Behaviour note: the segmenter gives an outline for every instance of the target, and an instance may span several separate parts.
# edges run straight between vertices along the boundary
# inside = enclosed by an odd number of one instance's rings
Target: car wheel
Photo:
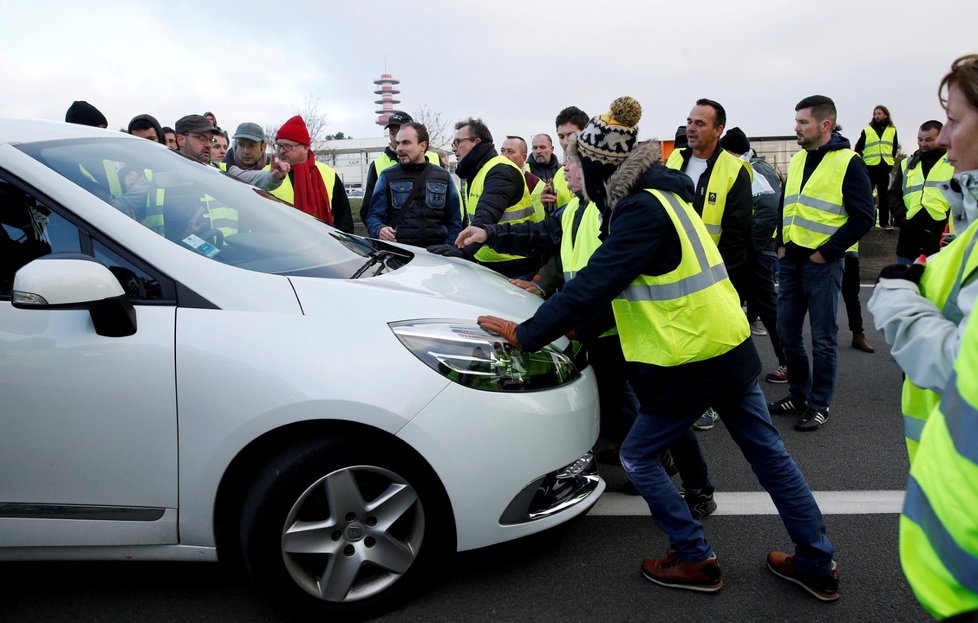
[[[270,462],[257,478],[246,497],[241,518],[241,546],[246,569],[254,581],[289,609],[350,617],[369,616],[395,606],[429,561],[443,552],[450,526],[446,510],[439,510],[439,498],[429,476],[401,452],[366,440],[361,444],[349,439],[338,442],[314,442],[292,447]]]

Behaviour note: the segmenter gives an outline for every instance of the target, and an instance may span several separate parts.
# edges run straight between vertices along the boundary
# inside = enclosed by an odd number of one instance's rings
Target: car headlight
[[[403,345],[429,367],[453,381],[475,389],[490,391],[511,392],[541,390],[562,385],[580,377],[580,372],[572,359],[551,345],[533,353],[509,345],[501,338],[485,331],[473,322],[431,319],[402,321],[388,324]]]

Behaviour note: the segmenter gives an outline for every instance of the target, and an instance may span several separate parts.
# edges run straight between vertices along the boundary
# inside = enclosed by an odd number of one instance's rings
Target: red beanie
[[[306,125],[301,116],[297,115],[291,118],[281,126],[275,136],[276,140],[283,139],[291,140],[308,147],[311,143],[310,137]]]

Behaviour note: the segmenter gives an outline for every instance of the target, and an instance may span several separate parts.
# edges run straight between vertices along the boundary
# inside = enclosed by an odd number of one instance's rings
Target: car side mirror
[[[77,253],[55,253],[38,258],[19,269],[15,275],[12,291],[12,303],[15,308],[27,310],[36,309],[85,309],[89,311],[96,331],[99,335],[109,337],[123,337],[133,335],[136,331],[136,316],[134,307],[115,275],[105,266],[93,257]]]

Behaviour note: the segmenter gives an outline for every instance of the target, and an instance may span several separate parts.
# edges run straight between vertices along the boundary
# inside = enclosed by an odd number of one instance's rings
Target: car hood
[[[457,318],[474,320],[480,315],[491,314],[520,322],[532,316],[543,300],[509,283],[507,278],[487,268],[464,260],[437,256],[420,250],[408,264],[392,272],[379,276],[354,280],[290,277],[304,314],[335,316],[362,319],[374,318],[385,322],[419,318]]]

